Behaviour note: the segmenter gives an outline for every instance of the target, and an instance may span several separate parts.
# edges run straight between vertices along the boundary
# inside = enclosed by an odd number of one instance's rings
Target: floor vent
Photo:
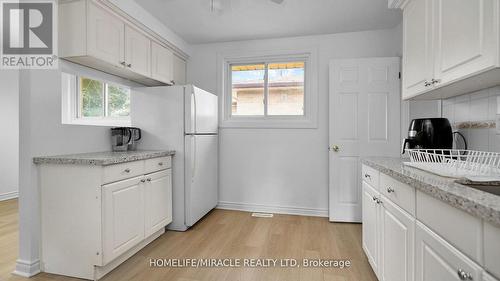
[[[272,218],[274,215],[270,213],[252,213],[252,217],[267,218]]]

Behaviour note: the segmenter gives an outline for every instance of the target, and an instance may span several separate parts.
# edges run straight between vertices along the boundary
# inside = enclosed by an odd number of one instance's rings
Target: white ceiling
[[[401,23],[401,12],[397,10],[391,10],[387,8],[387,0],[286,0],[280,5],[268,0],[214,0],[217,7],[222,7],[217,12],[211,12],[211,0],[134,0],[140,5],[189,43],[197,44],[202,43],[219,42],[310,35],[392,28]]]

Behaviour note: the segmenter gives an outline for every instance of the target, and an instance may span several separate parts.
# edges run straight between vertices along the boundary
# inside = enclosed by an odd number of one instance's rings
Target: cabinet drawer
[[[485,259],[484,263],[486,270],[495,276],[495,277],[500,278],[500,228],[497,227],[485,222],[484,225],[484,255]]]
[[[104,169],[104,184],[109,183],[121,180],[138,176],[144,174],[144,161],[133,161],[135,162],[130,162],[119,164],[107,166]]]
[[[171,168],[171,158],[172,157],[169,156],[165,157],[161,157],[157,158],[149,159],[145,161],[145,174],[146,174],[166,169]]]
[[[362,165],[362,176],[363,180],[369,184],[377,190],[379,189],[379,172],[376,170],[366,165]]]
[[[442,237],[456,248],[478,263],[482,265],[482,223],[480,219],[474,217],[463,211],[453,207],[448,204],[419,191],[417,191],[416,206],[416,218]]]
[[[483,270],[480,266],[471,260],[435,233],[419,222],[417,222],[416,233],[416,281],[423,281],[450,280],[481,280],[482,276]],[[459,274],[466,275],[462,278],[459,277]]]
[[[380,174],[380,185],[379,189],[382,194],[397,205],[409,213],[413,216],[415,216],[415,188],[411,187],[392,178],[384,174]]]

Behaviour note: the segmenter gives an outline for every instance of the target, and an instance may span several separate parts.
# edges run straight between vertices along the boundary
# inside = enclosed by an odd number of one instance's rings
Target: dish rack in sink
[[[441,176],[455,178],[464,178],[473,181],[481,182],[490,181],[500,181],[500,153],[469,150],[447,149],[407,149],[410,158],[410,162],[404,162],[405,165],[413,167],[433,173]]]

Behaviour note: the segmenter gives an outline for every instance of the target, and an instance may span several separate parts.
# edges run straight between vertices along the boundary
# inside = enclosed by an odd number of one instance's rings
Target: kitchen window
[[[126,126],[130,125],[130,88],[119,84],[109,82],[94,78],[63,73],[62,77],[63,97],[63,123],[67,124],[88,125],[115,126]]]
[[[248,58],[225,58],[224,63],[223,102],[223,115],[221,127],[287,128],[314,128],[316,124],[316,104],[317,100],[316,81],[312,79],[315,75],[314,57],[309,53],[297,55],[283,55]]]
[[[305,61],[295,61],[293,62],[283,62],[252,64],[235,64],[231,65],[231,90],[232,106],[231,115],[236,116],[304,116],[304,99],[305,65]]]

